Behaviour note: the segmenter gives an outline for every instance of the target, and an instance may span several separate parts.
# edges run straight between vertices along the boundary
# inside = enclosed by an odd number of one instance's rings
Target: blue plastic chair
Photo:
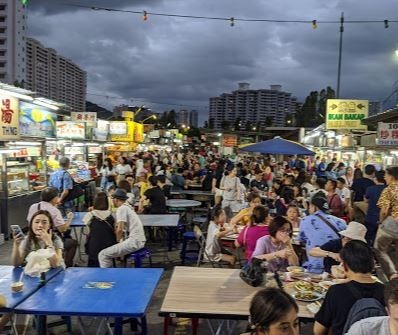
[[[148,258],[150,266],[151,268],[152,266],[152,261],[151,254],[151,250],[145,247],[143,248],[133,252],[127,256],[128,261],[129,260],[133,260],[134,262],[135,268],[140,268],[142,267],[142,263],[145,258]]]
[[[180,252],[181,264],[184,265],[186,261],[197,262],[199,255],[199,248],[197,249],[188,249],[188,244],[190,244],[190,242],[195,241],[197,245],[195,233],[191,231],[183,233],[183,241],[181,253]]]

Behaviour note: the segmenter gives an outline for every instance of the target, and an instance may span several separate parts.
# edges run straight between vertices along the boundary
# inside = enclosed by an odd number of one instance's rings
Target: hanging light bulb
[[[29,0],[21,0],[22,5],[25,5],[23,6],[27,5],[27,4]]]
[[[147,11],[143,11],[143,18],[142,16],[143,20],[143,21],[147,21],[148,20]]]
[[[313,29],[317,29],[317,20],[312,20],[312,27]]]
[[[231,17],[230,20],[230,25],[232,28],[235,24],[235,22],[233,21],[235,21],[234,17]]]
[[[384,27],[385,29],[389,28],[389,21],[388,20],[384,20]]]

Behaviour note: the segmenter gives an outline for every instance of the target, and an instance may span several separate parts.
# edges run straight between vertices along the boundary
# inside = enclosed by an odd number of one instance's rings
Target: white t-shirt
[[[130,239],[131,238],[142,242],[146,242],[146,239],[142,222],[131,206],[126,203],[117,208],[116,215],[116,223],[122,222],[126,222],[127,226],[124,229],[125,233],[124,235]]]
[[[115,169],[118,174],[123,175],[131,174],[132,173],[132,169],[131,169],[130,165],[126,164],[127,165],[118,164]]]
[[[205,260],[207,256],[212,259],[210,260],[216,261],[220,261],[221,259],[221,248],[217,234],[219,233],[219,227],[214,221],[210,221],[207,232],[206,247],[206,251],[207,255],[205,255]]]
[[[372,317],[361,320],[353,324],[349,330],[345,335],[391,335],[389,325],[389,316],[382,316],[380,317]]]
[[[346,204],[349,200],[351,198],[351,194],[350,190],[346,187],[342,187],[344,188],[342,189],[337,188],[336,191],[336,195],[337,193],[340,197],[343,203]]]

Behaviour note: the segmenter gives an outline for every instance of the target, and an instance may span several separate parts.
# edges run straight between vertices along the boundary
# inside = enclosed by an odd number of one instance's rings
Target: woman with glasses
[[[291,240],[292,234],[292,225],[289,220],[282,216],[278,216],[273,219],[269,225],[269,235],[263,237],[257,240],[256,247],[252,257],[262,259],[268,261],[268,270],[273,272],[278,271],[286,271],[288,266],[299,265],[299,259],[292,246]]]
[[[250,309],[250,316],[249,323],[250,332],[243,335],[299,335],[299,330],[298,307],[294,299],[287,293],[277,288],[267,288],[256,293],[251,302]]]

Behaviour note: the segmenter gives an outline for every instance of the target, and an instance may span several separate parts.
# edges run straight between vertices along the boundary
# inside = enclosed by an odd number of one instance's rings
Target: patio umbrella
[[[280,137],[275,137],[275,138],[257,143],[245,146],[239,149],[243,151],[256,152],[266,154],[275,154],[296,155],[306,155],[311,156],[315,154],[314,152],[308,149],[304,146],[296,142],[284,139]]]

